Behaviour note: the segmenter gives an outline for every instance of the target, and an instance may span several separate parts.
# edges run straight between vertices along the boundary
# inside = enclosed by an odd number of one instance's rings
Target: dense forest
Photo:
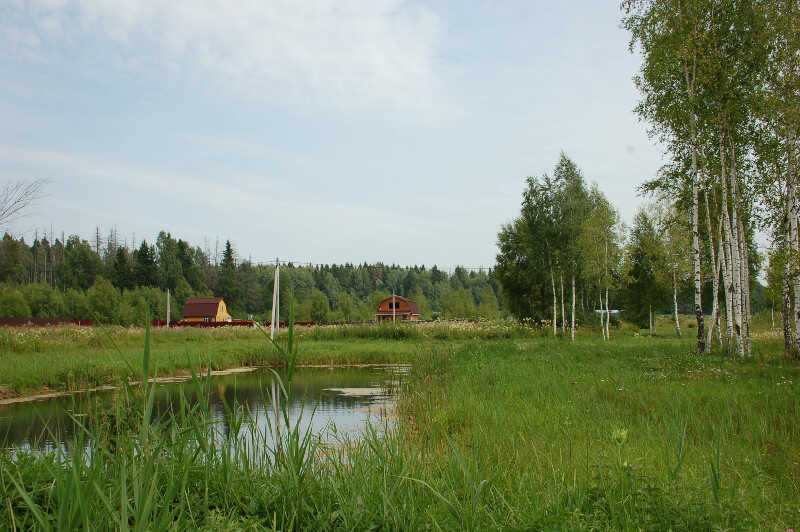
[[[166,290],[171,293],[171,318],[178,319],[186,298],[198,296],[224,297],[235,318],[269,319],[275,266],[240,259],[228,240],[219,257],[165,232],[159,233],[153,245],[145,241],[132,250],[119,243],[115,231],[102,240],[98,234],[93,244],[76,236],[59,239],[37,238],[30,244],[6,234],[0,242],[0,307],[4,317],[67,317],[75,319],[90,319],[127,325],[142,322],[147,306],[154,318],[164,319],[166,312]],[[492,272],[470,271],[459,267],[450,272],[426,266],[403,267],[383,264],[297,265],[281,263],[281,300],[287,303],[292,295],[296,303],[295,312],[297,321],[335,322],[372,320],[378,302],[393,292],[416,300],[423,319],[448,318],[498,318],[501,311],[498,296],[499,285]],[[288,305],[282,305],[282,319],[287,319]]]

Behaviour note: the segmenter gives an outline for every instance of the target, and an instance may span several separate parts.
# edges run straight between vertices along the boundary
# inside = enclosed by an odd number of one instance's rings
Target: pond
[[[368,423],[380,431],[393,423],[393,394],[410,368],[406,366],[384,365],[365,367],[300,368],[295,372],[288,412],[290,421],[294,426],[299,420],[301,429],[309,428],[322,442],[331,443],[346,437],[351,440],[358,439]],[[113,390],[51,398],[47,400],[0,406],[0,444],[5,449],[19,450],[52,451],[59,448],[67,452],[71,449],[76,429],[73,417],[79,419],[110,406],[121,392]],[[211,376],[209,414],[221,438],[229,436],[232,424],[230,406],[235,405],[265,434],[270,434],[269,424],[274,422],[274,412],[270,396],[274,375],[268,369],[258,369],[252,372]],[[157,415],[164,414],[179,403],[181,391],[190,403],[198,401],[195,385],[190,381],[156,383],[154,411]]]

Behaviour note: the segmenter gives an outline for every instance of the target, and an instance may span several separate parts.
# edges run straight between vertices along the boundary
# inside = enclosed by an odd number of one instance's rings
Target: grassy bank
[[[24,328],[0,330],[0,396],[11,397],[39,391],[44,389],[66,391],[116,383],[121,378],[135,378],[141,357],[144,334],[142,329],[126,328],[111,328],[50,327],[46,328]],[[279,362],[262,333],[253,329],[236,328],[224,329],[184,329],[154,330],[152,336],[152,365],[160,377],[187,371],[191,367],[210,367],[215,370],[250,365],[273,365]],[[412,359],[416,344],[424,339],[399,342],[390,338],[362,338],[357,341],[328,340],[320,335],[316,340],[303,343],[299,355],[300,363],[312,364],[397,362]],[[301,331],[300,335],[310,336],[311,331]]]
[[[115,383],[121,378],[134,377],[139,363],[144,335],[143,329],[118,327],[99,328],[65,326],[49,327],[0,328],[0,397],[12,397],[47,390],[68,391]],[[533,338],[542,336],[543,331],[524,327],[508,322],[484,323],[453,322],[441,324],[420,324],[408,326],[336,326],[297,328],[297,334],[302,342],[298,355],[300,364],[344,364],[412,362],[421,345],[476,339]],[[187,371],[191,367],[210,367],[215,370],[251,365],[273,365],[278,363],[274,350],[270,348],[262,332],[249,328],[175,328],[152,330],[152,363],[161,377]]]
[[[237,453],[212,438],[202,420],[202,408],[176,413],[174,421],[162,419],[157,430],[146,419],[146,402],[133,391],[131,402],[108,418],[116,420],[94,430],[92,461],[79,456],[63,463],[53,456],[4,458],[0,486],[7,526],[73,528],[102,521],[113,528],[288,529],[341,530],[384,528],[401,530],[574,529],[796,530],[800,511],[800,364],[779,356],[780,342],[769,338],[756,341],[753,360],[692,356],[691,340],[628,336],[606,343],[586,336],[573,343],[562,339],[522,338],[491,340],[322,340],[301,342],[300,363],[327,351],[332,359],[365,357],[384,342],[397,353],[413,356],[414,370],[400,397],[400,423],[385,439],[370,435],[360,444],[323,449],[301,434],[286,435],[282,452],[247,455],[248,435],[229,443]]]

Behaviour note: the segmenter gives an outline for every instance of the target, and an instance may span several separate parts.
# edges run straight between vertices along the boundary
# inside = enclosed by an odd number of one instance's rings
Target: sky
[[[321,263],[368,262],[484,267],[495,264],[497,231],[518,214],[525,177],[551,172],[562,150],[579,165],[588,181],[596,183],[629,222],[645,199],[637,195],[637,185],[654,176],[663,162],[662,151],[633,112],[639,96],[632,81],[641,59],[630,52],[616,1],[522,2],[361,0],[279,1],[175,0],[3,0],[0,9],[0,119],[0,182],[47,178],[46,196],[22,219],[3,229],[27,238],[52,230],[91,238],[98,226],[104,235],[116,227],[120,241],[153,241],[160,229],[210,250],[230,239],[241,258]]]

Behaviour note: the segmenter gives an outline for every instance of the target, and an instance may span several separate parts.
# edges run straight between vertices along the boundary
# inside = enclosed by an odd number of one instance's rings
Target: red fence
[[[227,327],[232,326],[249,327],[253,327],[255,322],[251,320],[231,320],[233,321],[221,322],[200,322],[178,321],[170,321],[169,327],[187,327],[210,328]],[[165,327],[167,324],[166,320],[151,320],[151,326],[156,327]]]
[[[257,324],[265,328],[270,328],[270,322],[262,323],[258,323],[252,320],[233,320],[222,322],[199,322],[177,321],[170,321],[169,327],[186,327],[209,328],[214,328],[235,326],[246,327],[253,327]],[[166,327],[166,320],[152,320],[151,326],[156,327]],[[316,322],[295,322],[295,326],[314,326]],[[288,328],[288,322],[281,322],[277,325],[281,328]]]

